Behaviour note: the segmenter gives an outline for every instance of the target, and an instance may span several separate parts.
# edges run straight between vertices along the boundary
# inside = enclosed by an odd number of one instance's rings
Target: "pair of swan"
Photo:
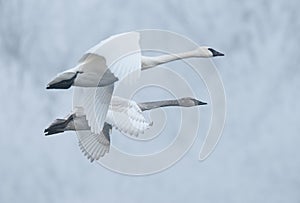
[[[71,114],[65,119],[58,119],[45,130],[46,135],[58,133],[68,130],[77,130],[75,131],[87,130],[89,133],[83,137],[79,137],[80,146],[82,150],[88,157],[91,161],[97,160],[104,155],[108,151],[110,142],[110,130],[114,127],[125,133],[137,135],[147,129],[150,125],[142,115],[142,111],[165,106],[179,106],[188,107],[206,104],[193,98],[184,98],[177,100],[172,100],[144,103],[138,104],[134,101],[112,96],[116,82],[132,75],[139,75],[140,71],[146,70],[168,62],[185,58],[196,57],[208,58],[209,57],[223,56],[225,55],[209,47],[200,47],[191,51],[170,55],[164,55],[153,57],[142,56],[139,43],[141,35],[137,32],[122,33],[124,34],[115,35],[101,42],[86,52],[75,67],[59,74],[47,85],[47,89],[67,89],[73,86],[81,87],[79,98]]]

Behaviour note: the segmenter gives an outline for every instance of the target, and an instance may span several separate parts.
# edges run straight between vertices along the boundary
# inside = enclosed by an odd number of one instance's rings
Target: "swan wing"
[[[109,152],[110,144],[110,135],[112,126],[106,123],[105,123],[103,128],[101,132],[99,133],[94,133],[89,130],[82,131],[78,131],[76,132],[78,137],[79,142],[79,146],[81,150],[88,159],[92,162],[95,160],[98,160],[105,155],[105,154]]]
[[[112,99],[109,109],[106,121],[121,132],[127,135],[132,136],[137,136],[142,133],[151,126],[151,123],[149,123],[142,113],[142,112],[138,105],[134,101],[125,99],[120,97],[114,96]]]
[[[77,82],[82,84],[86,84],[86,87],[81,87],[81,93],[77,96],[73,97],[76,99],[81,98],[78,106],[82,106],[92,132],[97,133],[101,132],[108,110],[113,90],[113,85],[109,85],[107,81],[107,85],[102,87],[92,87],[95,82],[94,80],[99,80],[96,84],[102,80],[106,80],[108,78],[112,78],[117,77],[118,79],[131,78],[130,75],[134,77],[140,75],[136,73],[141,71],[141,65],[139,41],[139,32],[128,32],[130,33],[125,33],[108,38],[110,39],[105,40],[89,50],[81,60],[82,66],[81,70],[85,73],[79,75]],[[108,67],[106,71],[100,70],[101,67]],[[115,77],[110,77],[112,73]],[[97,70],[101,75],[97,74]]]
[[[136,78],[140,75],[141,67],[141,54],[139,40],[140,42],[140,34],[137,32],[128,32],[109,37],[108,39],[102,41],[98,44],[87,51],[82,57],[79,62],[81,65],[81,69],[85,72],[93,72],[91,73],[99,72],[102,76],[106,77],[112,73],[115,78],[122,80],[128,76],[133,75],[131,79]]]
[[[101,87],[94,87],[86,88],[78,87],[80,88],[75,88],[73,99],[73,109],[80,107],[81,107],[91,129],[92,134],[93,133],[100,134],[104,125],[104,124],[107,114],[111,100],[112,94],[114,89],[114,85],[107,85],[109,86]]]
[[[140,40],[140,34],[137,32],[129,32],[113,36],[101,42],[86,52],[79,61],[79,63],[73,68],[65,71],[57,75],[47,86],[48,89],[66,89],[71,86],[88,87],[107,86],[119,80],[120,81],[126,78],[130,82],[135,80],[140,76],[141,66],[141,55],[139,42]]]

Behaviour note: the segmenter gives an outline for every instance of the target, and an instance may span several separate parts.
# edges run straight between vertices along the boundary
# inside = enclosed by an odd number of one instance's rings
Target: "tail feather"
[[[75,78],[76,78],[78,73],[81,73],[77,71],[78,72],[64,72],[55,77],[51,82],[49,82],[46,88],[47,89],[67,89],[71,87],[74,83]]]
[[[44,130],[45,136],[51,135],[54,134],[63,133],[65,131],[68,124],[70,122],[69,119],[57,119],[51,124],[50,125],[50,126]]]

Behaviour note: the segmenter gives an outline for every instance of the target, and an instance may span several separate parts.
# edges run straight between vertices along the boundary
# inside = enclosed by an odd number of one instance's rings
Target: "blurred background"
[[[298,104],[300,83],[299,56],[300,27],[299,0],[253,1],[192,0],[188,1],[112,1],[88,0],[42,1],[0,0],[0,94],[1,98],[0,131],[0,202],[140,202],[193,202],[197,201],[210,202],[300,202],[300,161],[299,157],[300,131],[299,118],[300,108]],[[85,51],[103,39],[114,34],[144,28],[166,29],[186,36],[198,43],[211,46],[227,54],[222,58],[214,59],[224,83],[227,100],[227,117],[223,136],[213,154],[203,162],[198,162],[198,154],[205,135],[200,135],[196,142],[184,158],[171,168],[155,175],[136,177],[121,175],[110,171],[96,164],[90,164],[81,153],[77,145],[77,139],[74,133],[66,133],[60,136],[45,137],[42,132],[54,118],[65,116],[71,109],[72,91],[45,91],[45,85],[57,73],[73,66]]]

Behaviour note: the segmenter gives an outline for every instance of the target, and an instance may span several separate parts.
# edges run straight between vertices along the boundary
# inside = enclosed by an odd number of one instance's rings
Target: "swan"
[[[153,102],[136,103],[135,101],[115,96],[113,96],[104,125],[100,133],[92,132],[82,108],[78,106],[68,115],[63,119],[56,119],[44,132],[46,136],[54,134],[62,133],[66,131],[76,131],[79,139],[79,146],[86,157],[92,162],[102,157],[109,152],[110,144],[110,135],[113,127],[114,128],[125,134],[133,136],[137,136],[142,133],[153,124],[148,122],[141,112],[157,108],[171,106],[190,107],[201,105],[206,105],[206,103],[190,97],[186,97],[174,100],[153,101]]]
[[[47,85],[47,89],[67,89],[73,86],[79,87],[74,93],[74,98],[80,98],[80,102],[78,101],[78,106],[82,107],[87,120],[92,132],[97,134],[101,133],[106,119],[114,88],[114,83],[119,80],[122,80],[129,77],[135,78],[139,75],[140,71],[148,69],[164,63],[184,58],[195,57],[209,57],[222,56],[225,55],[209,47],[199,47],[191,51],[170,55],[163,55],[155,57],[142,56],[139,42],[140,40],[140,32],[129,32],[112,36],[93,47],[84,54],[77,65],[73,68],[65,71],[59,74]]]
[[[145,70],[162,64],[176,60],[193,57],[200,57],[204,58],[220,56],[224,56],[224,54],[212,48],[204,46],[200,46],[194,50],[181,53],[163,55],[154,57],[144,56],[141,55],[141,51],[139,43],[140,39],[140,32],[129,32],[112,36],[107,39],[102,41],[98,44],[87,51],[82,57],[76,66],[59,74],[47,85],[46,89],[67,89],[72,86],[87,87],[101,87],[109,85],[119,80],[123,79],[131,73],[137,71]],[[114,59],[120,59],[116,63]]]

